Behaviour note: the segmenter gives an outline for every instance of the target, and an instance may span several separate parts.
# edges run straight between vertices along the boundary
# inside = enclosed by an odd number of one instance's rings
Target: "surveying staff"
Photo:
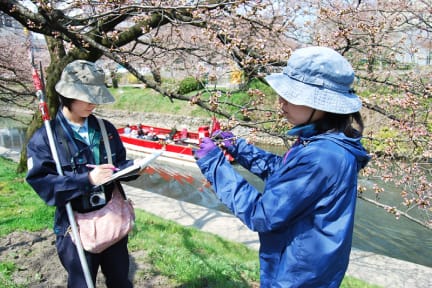
[[[361,102],[351,89],[354,78],[353,69],[345,58],[332,49],[323,47],[311,47],[296,50],[291,56],[282,74],[271,74],[265,79],[280,96],[281,112],[294,127],[288,134],[297,136],[298,140],[284,156],[278,156],[247,143],[244,139],[233,140],[232,132],[216,133],[216,137],[222,138],[223,145],[238,163],[265,181],[265,187],[262,193],[248,183],[226,160],[223,153],[210,138],[204,138],[195,156],[199,159],[197,163],[221,201],[252,230],[259,232],[260,246],[260,275],[261,287],[339,287],[347,268],[352,242],[354,215],[357,193],[357,179],[359,170],[367,164],[369,157],[360,142],[363,125],[360,113]],[[358,131],[351,126],[354,121],[358,123]]]
[[[46,129],[43,127],[36,131],[27,146],[28,160],[28,172],[26,180],[47,204],[56,206],[54,225],[54,231],[56,235],[56,247],[61,262],[68,273],[68,287],[87,287],[77,250],[68,231],[70,225],[65,207],[66,203],[71,202],[73,210],[84,213],[101,208],[110,200],[113,184],[104,186],[103,191],[93,191],[93,188],[104,182],[112,175],[114,167],[125,168],[133,164],[133,160],[126,160],[126,151],[114,126],[109,122],[104,120],[111,150],[113,164],[108,164],[108,160],[97,119],[91,114],[98,104],[112,103],[116,101],[104,85],[104,72],[93,63],[82,60],[76,60],[66,66],[62,73],[61,78],[55,87],[60,96],[61,105],[55,118],[51,124],[62,170],[64,175],[59,175],[51,153]],[[85,252],[86,260],[94,283],[100,266],[105,278],[107,287],[132,287],[132,283],[128,280],[129,258],[127,246],[128,238],[127,236],[100,253],[96,254]],[[97,165],[89,169],[88,164]],[[131,180],[135,177],[125,180]]]

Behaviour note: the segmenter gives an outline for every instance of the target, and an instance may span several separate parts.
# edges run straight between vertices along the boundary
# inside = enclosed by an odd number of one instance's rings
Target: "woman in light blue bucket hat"
[[[223,144],[221,149],[209,138],[204,138],[196,155],[198,165],[220,199],[240,220],[252,230],[258,232],[260,240],[260,287],[339,287],[348,265],[352,241],[357,191],[358,172],[369,162],[369,156],[360,142],[363,125],[360,113],[361,101],[351,88],[354,78],[353,69],[346,59],[334,50],[324,47],[309,47],[295,50],[282,73],[268,75],[266,79],[270,86],[279,94],[281,112],[294,127],[287,134],[299,137],[296,142],[282,157],[263,150],[242,139],[236,139],[231,132],[218,132],[216,136]],[[227,150],[238,163],[265,181],[264,190],[260,192],[246,181],[225,158],[222,150]],[[357,129],[352,126],[353,122],[357,122]]]

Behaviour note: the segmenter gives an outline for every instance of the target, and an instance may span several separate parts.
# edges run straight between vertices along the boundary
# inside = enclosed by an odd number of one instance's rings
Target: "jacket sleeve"
[[[267,179],[263,193],[261,193],[244,179],[225,158],[219,149],[215,149],[197,162],[203,174],[211,184],[219,198],[235,215],[253,231],[262,232],[273,231],[291,224],[297,219],[317,208],[317,203],[334,183],[335,179],[332,175],[334,171],[327,171],[323,169],[322,162],[334,167],[341,164],[323,154],[323,158],[316,156],[318,152],[313,149],[308,149],[285,163],[280,160],[279,164],[273,163],[274,172]],[[251,167],[257,170],[257,163],[261,163],[263,171],[267,165],[256,159]],[[332,196],[322,202],[331,201]]]
[[[280,156],[274,154],[259,148],[254,145],[248,144],[245,139],[239,139],[235,145],[229,147],[228,151],[234,158],[236,162],[252,173],[264,180],[268,177],[266,176],[273,174],[275,165],[277,163],[281,160]]]
[[[26,180],[30,185],[48,205],[57,206],[63,206],[69,201],[90,191],[92,184],[89,182],[88,173],[81,173],[77,174],[69,169],[62,169],[62,176],[57,171],[56,164],[53,158],[45,128],[42,128],[34,133],[27,146],[27,161],[28,171],[26,176]],[[59,154],[59,158],[62,166],[62,168],[67,166],[67,162],[64,155]]]

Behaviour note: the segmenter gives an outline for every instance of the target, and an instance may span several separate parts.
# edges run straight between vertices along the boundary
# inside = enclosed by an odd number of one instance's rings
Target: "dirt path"
[[[0,239],[0,263],[14,263],[17,269],[12,276],[13,282],[31,288],[66,287],[67,279],[67,275],[58,258],[55,248],[55,236],[48,228],[47,230],[36,232],[14,232]],[[175,287],[170,284],[167,278],[157,275],[152,272],[152,267],[146,260],[146,256],[145,251],[130,252],[131,267],[130,270],[131,279],[133,279],[134,287],[164,288]],[[96,287],[105,287],[102,273],[99,272]]]

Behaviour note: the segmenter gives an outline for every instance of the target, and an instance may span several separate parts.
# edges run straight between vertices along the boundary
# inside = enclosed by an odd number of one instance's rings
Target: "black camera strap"
[[[70,141],[74,146],[75,150],[79,153],[79,149],[78,147],[71,136],[68,132],[66,127],[60,123],[60,125],[55,125],[55,129],[57,133],[56,133],[60,139],[60,141],[63,145],[65,147],[65,151],[67,154],[67,158],[65,159],[72,159],[71,162],[72,167],[75,172],[76,170],[76,166],[74,161],[73,160],[72,153],[67,140],[66,139],[66,132],[68,137]],[[104,121],[99,118],[95,117],[96,118],[101,129],[101,133],[103,138],[105,148],[107,155],[108,163],[112,165],[112,156],[108,138],[105,126],[103,122]],[[63,127],[58,127],[61,126]]]

